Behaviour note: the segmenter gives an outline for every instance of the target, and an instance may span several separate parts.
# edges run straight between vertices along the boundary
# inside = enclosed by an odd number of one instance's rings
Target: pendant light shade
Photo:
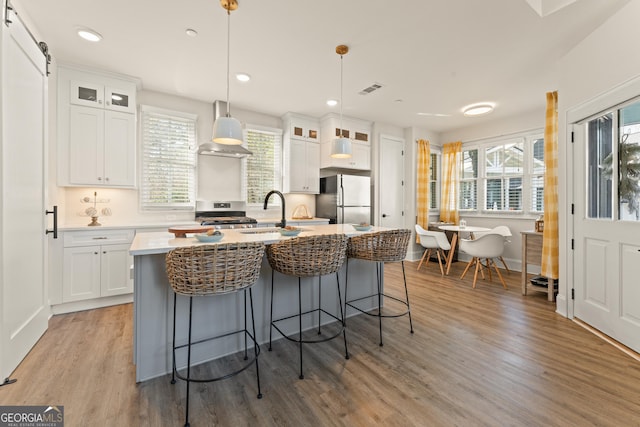
[[[236,10],[238,6],[237,0],[221,0],[221,5],[227,12],[228,17],[227,52],[227,87],[226,116],[222,116],[215,120],[213,127],[213,134],[212,141],[220,144],[231,145],[239,145],[243,143],[243,136],[241,123],[230,115],[229,89],[230,83],[229,77],[230,49],[230,15],[232,10]]]
[[[352,155],[351,145],[351,141],[347,138],[343,137],[340,137],[333,140],[332,144],[331,157],[336,158],[350,158]]]
[[[343,104],[343,55],[349,52],[348,46],[344,45],[340,45],[336,47],[336,53],[340,55],[340,132],[340,136],[332,142],[331,158],[350,158],[352,155],[351,142],[349,138],[344,137],[343,132],[342,116]]]
[[[213,141],[220,144],[231,145],[237,145],[242,144],[242,140],[243,136],[241,123],[237,119],[230,117],[219,117],[215,122],[213,126]]]

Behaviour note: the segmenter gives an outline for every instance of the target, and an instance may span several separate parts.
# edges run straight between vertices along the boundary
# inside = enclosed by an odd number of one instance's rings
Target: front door
[[[379,212],[377,225],[394,228],[404,228],[404,159],[403,155],[404,147],[404,140],[382,135],[380,136],[379,162],[379,169],[378,202]]]
[[[45,198],[44,184],[46,155],[47,89],[46,63],[44,56],[17,17],[11,11],[9,26],[2,24],[2,52],[0,57],[2,98],[1,179],[0,233],[2,237],[0,280],[0,378],[7,378],[47,329],[49,310],[46,275]]]
[[[574,159],[575,163],[574,194],[576,204],[574,216],[574,316],[636,351],[640,351],[640,99],[613,108],[574,125]]]

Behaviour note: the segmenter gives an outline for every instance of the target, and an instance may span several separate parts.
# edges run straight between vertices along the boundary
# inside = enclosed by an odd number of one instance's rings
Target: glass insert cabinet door
[[[640,221],[640,102],[636,101],[623,107],[590,120],[586,123],[587,131],[587,218],[614,219],[628,221]]]
[[[72,104],[132,113],[135,113],[135,104],[133,92],[96,83],[72,81],[70,85],[70,101]]]

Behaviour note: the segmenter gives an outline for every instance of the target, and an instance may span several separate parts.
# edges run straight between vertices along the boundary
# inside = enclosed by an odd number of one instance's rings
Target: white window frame
[[[430,155],[429,185],[429,192],[430,202],[429,211],[439,212],[440,208],[440,204],[442,168],[442,154],[438,151],[431,150]],[[435,180],[431,180],[432,174],[433,164],[434,158],[437,166]],[[435,192],[432,194],[432,186],[436,187],[435,188]]]
[[[246,124],[243,131],[245,143],[243,145],[249,150],[254,151],[248,144],[248,135],[251,131],[268,133],[273,134],[279,138],[275,162],[274,188],[268,189],[282,191],[283,179],[283,129],[268,127],[262,125]],[[247,208],[263,208],[263,202],[259,201],[251,203],[248,200],[248,164],[247,166],[248,159],[244,158],[242,162],[242,197],[246,204]],[[280,198],[274,197],[269,202],[270,206],[280,206]]]
[[[196,190],[196,168],[197,160],[196,156],[197,146],[197,115],[190,113],[175,111],[147,105],[140,105],[140,112],[141,122],[140,126],[139,163],[140,168],[139,197],[139,205],[141,211],[167,211],[184,210],[191,211],[195,210]],[[145,201],[145,192],[147,188],[146,181],[148,174],[145,173],[145,148],[147,143],[145,131],[145,127],[147,115],[164,116],[177,121],[181,120],[193,122],[193,132],[189,137],[190,162],[187,166],[190,170],[189,201],[185,203],[175,203],[151,204]]]
[[[481,156],[480,155],[481,149],[476,146],[467,146],[469,147],[462,146],[462,152],[460,157],[461,165],[460,170],[462,175],[464,168],[464,151],[471,151],[475,150],[478,151],[478,167],[477,176],[474,178],[464,178],[460,177],[460,193],[458,199],[459,212],[467,214],[468,213],[478,212],[478,207],[481,202],[479,193],[480,183]],[[465,182],[474,182],[475,180],[476,186],[476,208],[467,209],[463,207],[461,202],[462,188],[462,184]]]
[[[478,149],[478,174],[476,190],[477,205],[476,209],[462,209],[461,205],[460,197],[458,197],[459,210],[461,214],[467,215],[488,216],[536,217],[543,212],[532,210],[532,177],[540,174],[533,174],[533,142],[538,139],[543,139],[544,134],[543,129],[535,129],[514,134],[463,143],[462,152]],[[503,145],[520,140],[524,142],[523,151],[524,157],[523,172],[522,176],[523,180],[522,198],[523,202],[523,209],[515,211],[505,210],[494,210],[486,208],[486,149],[490,147]],[[461,163],[463,160],[463,156],[461,156]]]

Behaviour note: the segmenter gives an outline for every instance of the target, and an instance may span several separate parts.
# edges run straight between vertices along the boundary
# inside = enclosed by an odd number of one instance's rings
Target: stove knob
[[[234,229],[234,225],[229,225],[230,230],[231,229]]]
[[[222,228],[218,225],[217,225],[213,227],[217,230],[220,230]]]

